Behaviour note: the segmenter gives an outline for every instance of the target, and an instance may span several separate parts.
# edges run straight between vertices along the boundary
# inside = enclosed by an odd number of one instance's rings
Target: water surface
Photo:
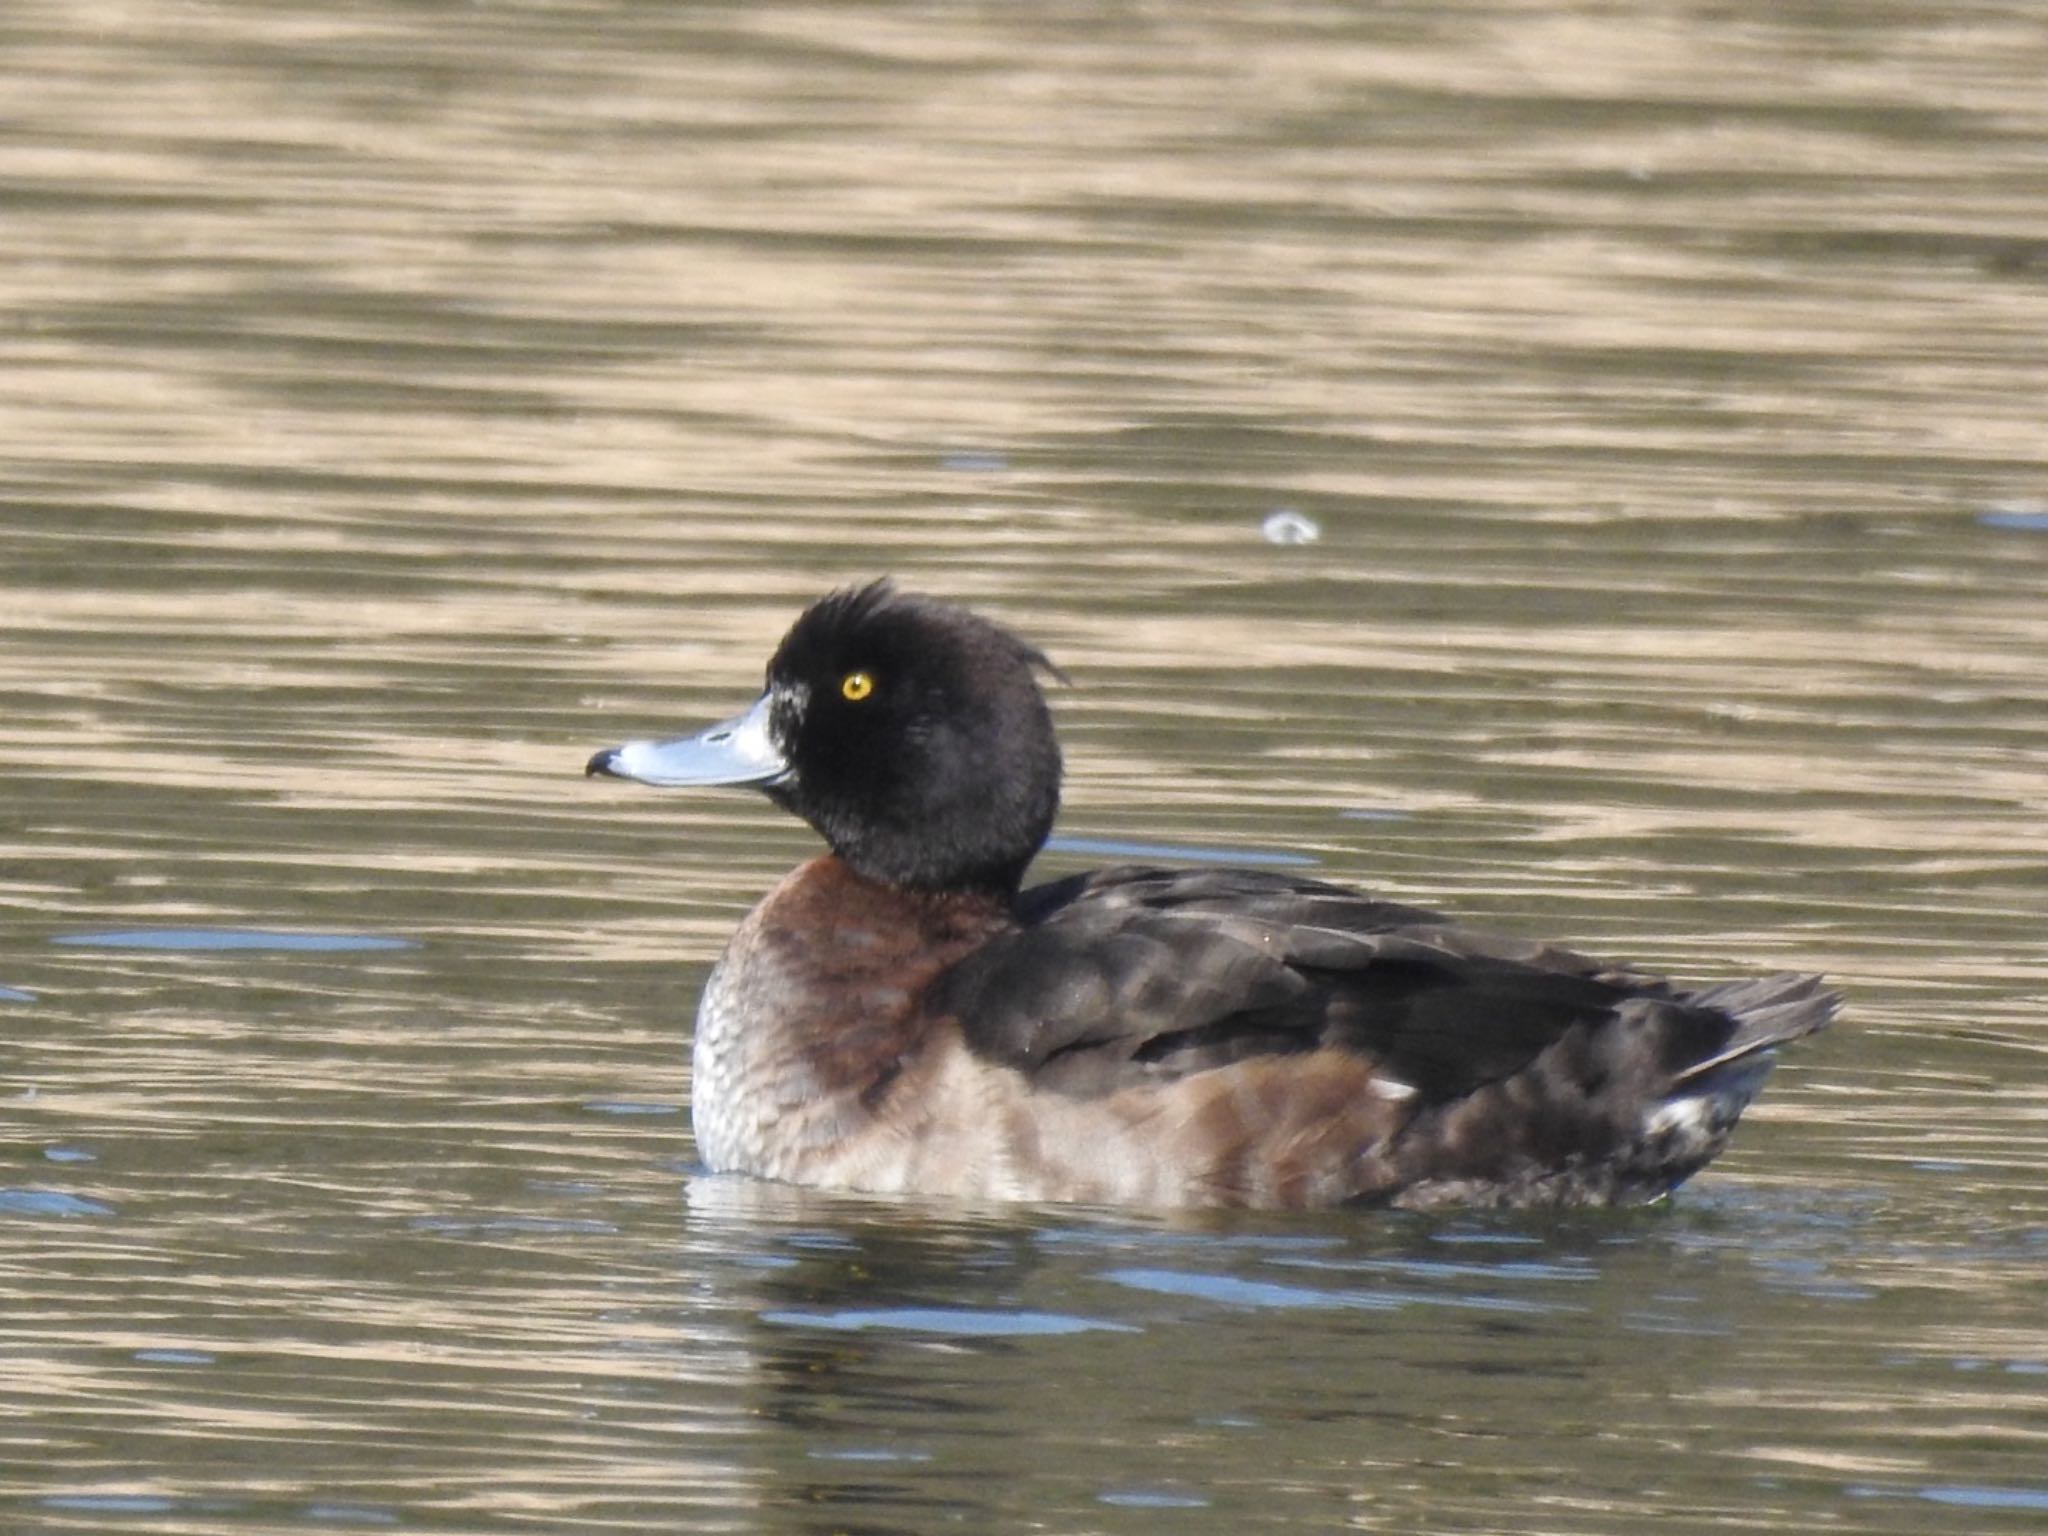
[[[1036,7],[128,6],[100,1],[11,12],[0,164],[0,774],[0,1124],[0,1523],[10,1530],[1636,1531],[2027,1529],[2048,1509],[2046,792],[2048,43],[2029,4],[1869,4]],[[1313,872],[1708,980],[1756,968],[1826,969],[1851,992],[1843,1026],[1786,1062],[1729,1155],[1669,1209],[1616,1215],[1214,1218],[862,1201],[698,1176],[687,1131],[687,1026],[697,984],[740,912],[814,842],[759,801],[581,781],[592,747],[729,713],[808,597],[886,570],[1014,621],[1074,676],[1055,698],[1071,772],[1052,875],[1141,843]]]

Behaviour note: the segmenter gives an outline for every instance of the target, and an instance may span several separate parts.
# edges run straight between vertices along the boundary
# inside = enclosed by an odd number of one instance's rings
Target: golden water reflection
[[[2044,1200],[2044,609],[2044,35],[2026,4],[1674,7],[1203,5],[1121,12],[805,8],[144,6],[97,0],[14,15],[0,241],[0,818],[0,1092],[17,1153],[0,1186],[0,1526],[96,1530],[137,1516],[200,1533],[364,1523],[456,1530],[1071,1528],[1704,1531],[1735,1524],[1973,1533],[2042,1509]],[[584,782],[591,747],[725,716],[805,600],[884,570],[1004,616],[1062,663],[1067,837],[1283,854],[1336,878],[1704,978],[1762,966],[1829,970],[1851,993],[1843,1026],[1786,1062],[1727,1159],[1669,1212],[1624,1220],[1168,1224],[1130,1213],[903,1208],[691,1176],[686,1024],[701,972],[747,904],[814,841],[760,801]],[[120,949],[51,942],[152,927],[404,938],[395,951]],[[1290,547],[1259,532],[1285,510],[1321,531]]]

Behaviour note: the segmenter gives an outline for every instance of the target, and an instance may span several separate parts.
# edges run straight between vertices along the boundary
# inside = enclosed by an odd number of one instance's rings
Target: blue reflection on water
[[[825,1311],[776,1310],[759,1313],[760,1321],[781,1325],[847,1331],[874,1329],[938,1333],[970,1337],[1053,1336],[1095,1331],[1134,1333],[1143,1331],[1131,1325],[1065,1314],[1023,1311],[992,1311],[967,1308],[930,1307],[926,1308],[866,1308]]]
[[[1231,1306],[1254,1308],[1336,1308],[1389,1311],[1413,1305],[1427,1305],[1486,1311],[1531,1314],[1565,1310],[1550,1304],[1512,1298],[1448,1292],[1437,1294],[1398,1290],[1330,1289],[1160,1268],[1128,1267],[1104,1271],[1101,1278],[1134,1289],[1166,1295],[1196,1298]]]
[[[1006,471],[1009,467],[1009,460],[1002,453],[982,451],[953,451],[942,455],[939,461],[941,467],[950,471],[964,473],[996,473]]]
[[[2048,1489],[2029,1489],[1975,1485],[1931,1485],[1918,1487],[1860,1484],[1849,1486],[1845,1491],[1852,1497],[1871,1499],[1908,1498],[1942,1505],[1992,1510],[2048,1511]]]
[[[1917,1489],[1917,1496],[1930,1502],[1986,1509],[2018,1509],[2048,1511],[2048,1489],[2035,1490],[1962,1485],[1937,1485]]]
[[[235,928],[167,928],[104,931],[53,936],[52,944],[77,947],[194,951],[258,950],[309,951],[378,951],[420,948],[419,941],[401,937],[363,934],[294,932]]]
[[[1221,1275],[1153,1268],[1130,1267],[1105,1271],[1101,1277],[1124,1287],[1172,1296],[1191,1297],[1238,1307],[1263,1308],[1319,1308],[1342,1307],[1392,1311],[1401,1304],[1398,1298],[1369,1292],[1338,1291]]]
[[[1981,525],[1992,528],[2013,531],[2048,532],[2048,503],[2022,500],[1995,504],[1979,514],[1978,520]]]
[[[1049,851],[1115,858],[1172,860],[1178,862],[1253,867],[1315,867],[1320,861],[1311,856],[1279,850],[1226,848],[1056,835],[1045,844]]]
[[[103,1216],[116,1214],[113,1206],[57,1191],[13,1188],[0,1188],[0,1213],[64,1217]]]
[[[1160,1490],[1133,1489],[1107,1492],[1096,1495],[1098,1502],[1117,1507],[1161,1510],[1203,1508],[1209,1507],[1211,1500],[1191,1493]]]

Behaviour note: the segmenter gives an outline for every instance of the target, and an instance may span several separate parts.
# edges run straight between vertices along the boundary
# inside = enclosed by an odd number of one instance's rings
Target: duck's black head
[[[766,692],[748,712],[685,742],[635,742],[595,755],[587,770],[661,784],[752,783],[810,823],[849,866],[868,877],[899,887],[1013,891],[1051,829],[1058,803],[1061,763],[1050,716],[1034,672],[1051,664],[1017,636],[967,610],[877,582],[826,596],[800,615],[768,664]]]

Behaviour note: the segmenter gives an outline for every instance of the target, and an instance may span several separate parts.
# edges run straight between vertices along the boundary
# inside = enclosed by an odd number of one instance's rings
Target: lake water
[[[0,1527],[12,1532],[1230,1532],[2002,1532],[2048,1524],[2048,41],[2036,0],[1148,5],[30,4],[0,21],[0,901]],[[1788,1058],[1727,1157],[1665,1210],[1613,1214],[1210,1218],[867,1202],[697,1176],[688,1134],[687,1027],[702,974],[741,911],[814,840],[757,799],[583,781],[591,748],[715,718],[750,699],[769,648],[809,597],[882,571],[1012,620],[1073,674],[1056,699],[1071,771],[1054,874],[1132,842],[1294,867],[1705,980],[1761,968],[1826,969],[1851,996],[1841,1026]]]

